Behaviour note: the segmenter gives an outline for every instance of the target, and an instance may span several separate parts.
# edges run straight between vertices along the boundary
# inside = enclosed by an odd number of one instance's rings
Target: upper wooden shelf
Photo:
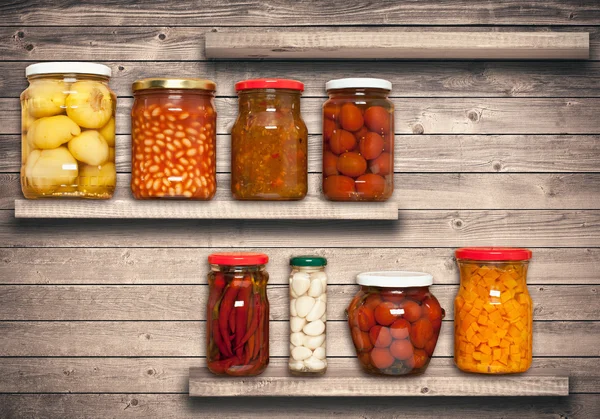
[[[369,203],[353,202],[332,202],[319,198],[310,196],[301,201],[271,202],[238,201],[215,199],[211,201],[180,201],[158,200],[141,201],[130,198],[119,198],[103,201],[64,199],[31,200],[19,199],[15,200],[15,218],[64,218],[129,219],[266,219],[295,220],[308,219],[337,220],[398,220],[398,204],[393,201]]]
[[[205,49],[207,58],[222,59],[378,59],[466,59],[470,60],[489,59],[551,59],[555,60],[568,59],[589,59],[589,33],[585,32],[433,32],[422,31],[389,32],[321,32],[309,30],[305,32],[244,32],[232,33],[208,32],[205,36]]]
[[[190,368],[189,395],[199,397],[264,396],[290,396],[294,397],[315,396],[340,397],[349,396],[569,396],[569,377],[566,371],[554,369],[531,369],[527,373],[514,375],[490,375],[466,374],[453,367],[429,367],[423,375],[404,377],[371,376],[355,368],[345,368],[330,361],[327,374],[317,377],[296,377],[289,374],[287,367],[287,360],[275,359],[262,375],[255,377],[218,377],[209,372],[205,367]]]

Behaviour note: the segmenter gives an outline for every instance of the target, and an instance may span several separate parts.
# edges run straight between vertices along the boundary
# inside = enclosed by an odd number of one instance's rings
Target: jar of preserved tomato
[[[257,79],[238,82],[235,86],[239,96],[239,115],[232,129],[231,186],[233,196],[239,200],[299,200],[304,198],[307,192],[307,129],[300,112],[300,99],[304,86],[302,82],[282,79]]]
[[[209,80],[197,79],[176,79],[152,78],[135,81],[132,87],[135,98],[131,114],[132,130],[132,169],[131,188],[135,199],[169,198],[201,200],[212,200],[216,190],[216,114],[214,103],[215,83]]]
[[[265,266],[268,261],[268,255],[258,253],[237,252],[239,253],[216,253],[209,255],[208,260],[212,270],[208,273],[209,293],[207,308],[207,365],[209,370],[217,375],[246,376],[258,375],[264,371],[269,361],[269,305],[266,289],[268,278]]]
[[[418,272],[385,271],[364,273],[357,275],[357,283],[362,286],[346,310],[352,338],[360,363],[365,371],[376,374],[393,375],[419,374],[425,371],[435,348],[445,313],[438,301],[428,289],[434,280],[430,274]]]
[[[528,370],[532,362],[532,329],[533,307],[526,283],[527,268],[532,255],[531,250],[512,248],[464,248],[456,250],[456,256],[460,272],[460,288],[455,300],[454,320],[455,334],[454,360],[458,368],[464,371],[491,374],[520,373]]]
[[[393,85],[387,80],[368,78],[347,78],[328,81],[325,87],[330,97],[323,106],[323,193],[328,199],[338,201],[385,201],[393,194],[394,158],[394,105],[387,97]]]
[[[112,69],[102,64],[79,62],[50,62],[30,65],[25,70],[30,85],[21,95],[22,121],[22,152],[21,185],[24,196],[29,199],[44,198],[73,198],[108,199],[112,197],[116,184],[115,151],[115,122],[116,96],[108,85]]]
[[[294,375],[320,375],[325,373],[327,368],[326,351],[327,285],[327,276],[324,269],[327,263],[326,258],[315,256],[296,256],[289,261],[292,268],[289,279],[290,301],[290,351],[289,370]]]

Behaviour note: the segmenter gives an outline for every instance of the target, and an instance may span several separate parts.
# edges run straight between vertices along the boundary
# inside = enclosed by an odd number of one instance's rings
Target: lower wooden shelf
[[[375,376],[364,373],[358,368],[347,368],[347,362],[342,364],[333,359],[329,360],[328,372],[324,376],[303,378],[290,375],[287,368],[287,359],[274,359],[262,375],[255,377],[222,377],[213,375],[206,367],[190,368],[189,387],[189,395],[193,397],[274,396],[302,397],[389,396],[569,396],[569,382],[568,371],[557,369],[531,369],[524,374],[508,375],[484,375],[463,373],[452,366],[440,367],[432,366],[421,376],[397,377]]]

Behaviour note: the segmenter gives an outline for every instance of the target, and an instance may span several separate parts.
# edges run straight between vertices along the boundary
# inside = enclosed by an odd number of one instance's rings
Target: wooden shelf
[[[296,32],[209,32],[205,34],[206,58],[228,59],[425,59],[589,59],[589,32],[436,32],[419,31],[353,32],[320,32],[316,31]]]
[[[20,199],[15,200],[15,218],[55,218],[136,219],[261,219],[298,220],[307,219],[338,220],[398,220],[398,207],[395,201],[369,203],[353,202],[332,202],[314,197],[308,197],[301,201],[275,202],[235,201],[231,200],[193,201],[178,201],[160,200],[140,201],[130,198],[114,199],[103,201],[64,199],[32,200]]]
[[[354,368],[343,367],[330,361],[327,374],[317,377],[297,377],[289,375],[286,359],[275,359],[261,376],[240,378],[215,376],[204,367],[190,368],[189,395],[193,397],[274,396],[309,397],[320,396],[333,397],[356,396],[569,396],[569,379],[567,371],[556,369],[531,369],[527,373],[514,375],[484,375],[463,373],[453,366],[439,367],[430,366],[423,375],[404,377],[373,376]]]

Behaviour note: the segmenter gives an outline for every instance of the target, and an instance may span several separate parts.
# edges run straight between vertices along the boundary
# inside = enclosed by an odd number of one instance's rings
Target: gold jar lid
[[[172,78],[147,78],[135,81],[132,86],[133,92],[149,89],[191,89],[212,91],[216,91],[216,83],[210,80],[191,78],[182,78],[178,79]]]

